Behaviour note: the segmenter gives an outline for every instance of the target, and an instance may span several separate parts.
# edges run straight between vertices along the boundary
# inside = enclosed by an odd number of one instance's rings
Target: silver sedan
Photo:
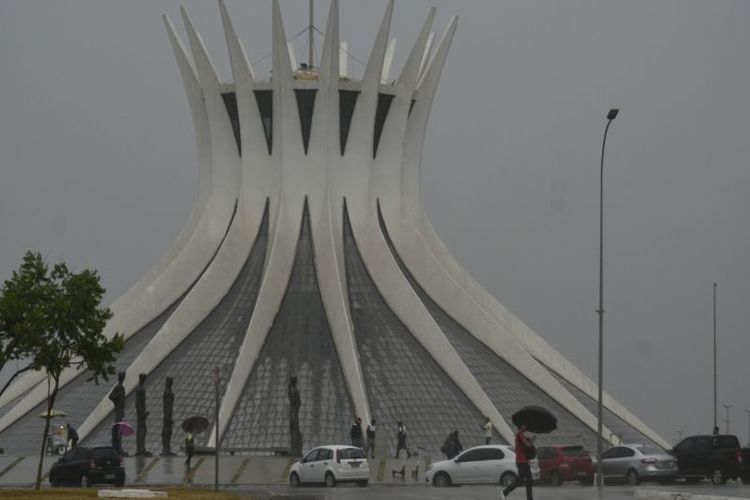
[[[602,454],[602,469],[605,480],[610,479],[624,480],[629,485],[637,485],[646,480],[657,480],[663,483],[668,483],[675,479],[678,474],[678,469],[674,457],[655,447],[644,445],[635,444],[615,446],[608,449]]]

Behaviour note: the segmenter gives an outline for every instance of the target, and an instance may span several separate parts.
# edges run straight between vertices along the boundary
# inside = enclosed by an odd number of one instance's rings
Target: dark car
[[[96,484],[113,484],[117,486],[125,485],[125,472],[122,460],[113,447],[96,447],[92,448],[76,447],[64,454],[52,467],[49,474],[49,481],[52,486],[67,485],[74,485],[86,487]]]
[[[587,485],[593,484],[594,474],[591,457],[588,451],[581,446],[546,446],[537,448],[537,456],[539,463],[541,481],[546,482],[554,486],[558,486],[564,481],[578,481],[582,484]]]
[[[723,435],[700,435],[687,437],[670,451],[676,459],[680,475],[690,482],[697,482],[707,477],[716,485],[723,484],[729,479],[735,479],[746,474],[744,467],[743,451],[736,436],[727,434]]]

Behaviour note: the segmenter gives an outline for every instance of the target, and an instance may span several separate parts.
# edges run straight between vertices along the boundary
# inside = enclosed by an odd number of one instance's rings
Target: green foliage
[[[29,251],[25,256],[22,264],[3,285],[0,297],[0,366],[12,359],[25,359],[30,364],[22,370],[32,369],[46,372],[48,389],[47,404],[48,415],[53,408],[58,391],[61,374],[69,367],[90,371],[90,378],[96,383],[115,373],[114,362],[116,354],[122,350],[125,341],[119,334],[108,340],[102,333],[107,321],[112,315],[109,309],[98,307],[105,291],[100,285],[98,272],[87,269],[79,273],[72,273],[64,263],[55,264],[51,269],[45,264],[40,254]],[[37,474],[36,489],[40,488],[45,445],[49,429],[49,419],[46,418]]]
[[[39,253],[28,251],[25,256],[22,264],[3,285],[0,295],[0,367],[9,360],[24,359],[29,363],[29,369],[45,371],[56,382],[64,369],[71,366],[88,369],[96,383],[101,376],[105,379],[116,371],[112,365],[116,354],[122,350],[123,341],[120,335],[108,340],[101,332],[112,313],[106,308],[98,308],[105,291],[100,285],[98,272],[90,270],[72,274],[64,263],[55,264],[50,271]]]

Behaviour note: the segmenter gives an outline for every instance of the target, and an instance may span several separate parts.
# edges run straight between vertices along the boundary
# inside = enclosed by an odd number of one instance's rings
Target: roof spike
[[[424,74],[419,82],[418,87],[428,94],[434,94],[451,45],[456,31],[458,20],[458,16],[453,16],[449,23],[432,60],[429,62]]]
[[[383,65],[381,73],[381,83],[385,84],[388,83],[390,73],[390,69],[392,64],[396,46],[397,40],[396,38],[392,38],[389,43],[385,54],[384,59]]]
[[[435,32],[430,32],[424,52],[421,61],[419,71],[419,79],[424,73],[424,71],[430,56],[434,42],[435,36]]]
[[[434,6],[430,10],[418,37],[404,65],[397,82],[407,85],[414,85],[416,84],[430,38],[430,32],[436,11]]]
[[[167,31],[185,86],[188,92],[193,89],[200,88],[198,77],[194,64],[185,47],[182,41],[177,34],[173,25],[170,20],[166,15],[161,15]]]
[[[292,69],[289,54],[286,35],[285,34],[279,0],[273,0],[272,5],[272,23],[273,39],[272,43],[273,65],[273,74],[272,78],[291,79],[292,75]]]
[[[221,83],[218,73],[209,56],[204,43],[201,37],[195,29],[193,24],[189,17],[185,8],[181,5],[180,9],[185,27],[198,74],[201,84],[205,86],[210,84],[217,85]]]
[[[225,5],[224,0],[218,0],[219,4],[231,66],[235,83],[255,79],[253,68],[247,58],[245,49],[241,41],[237,36]]]
[[[321,78],[330,78],[331,81],[337,81],[339,70],[339,9],[338,0],[331,0],[328,18],[326,26],[326,30],[320,65],[320,74]]]
[[[366,84],[373,81],[379,84],[382,73],[382,69],[388,42],[388,38],[394,5],[394,0],[389,0],[386,10],[384,15],[369,59],[365,71],[362,81]]]

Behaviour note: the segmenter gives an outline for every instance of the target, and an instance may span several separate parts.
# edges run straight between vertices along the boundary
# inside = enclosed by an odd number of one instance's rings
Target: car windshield
[[[340,455],[342,459],[361,459],[365,458],[363,450],[359,448],[346,448],[342,449]]]
[[[640,446],[636,448],[640,451],[641,454],[646,455],[659,455],[664,453],[660,450],[656,448],[649,446]]]
[[[580,457],[589,455],[587,451],[581,446],[568,446],[562,448],[563,455],[566,456]]]
[[[104,459],[116,460],[119,458],[117,452],[112,448],[95,448],[91,450],[92,458],[97,459],[103,458]]]

